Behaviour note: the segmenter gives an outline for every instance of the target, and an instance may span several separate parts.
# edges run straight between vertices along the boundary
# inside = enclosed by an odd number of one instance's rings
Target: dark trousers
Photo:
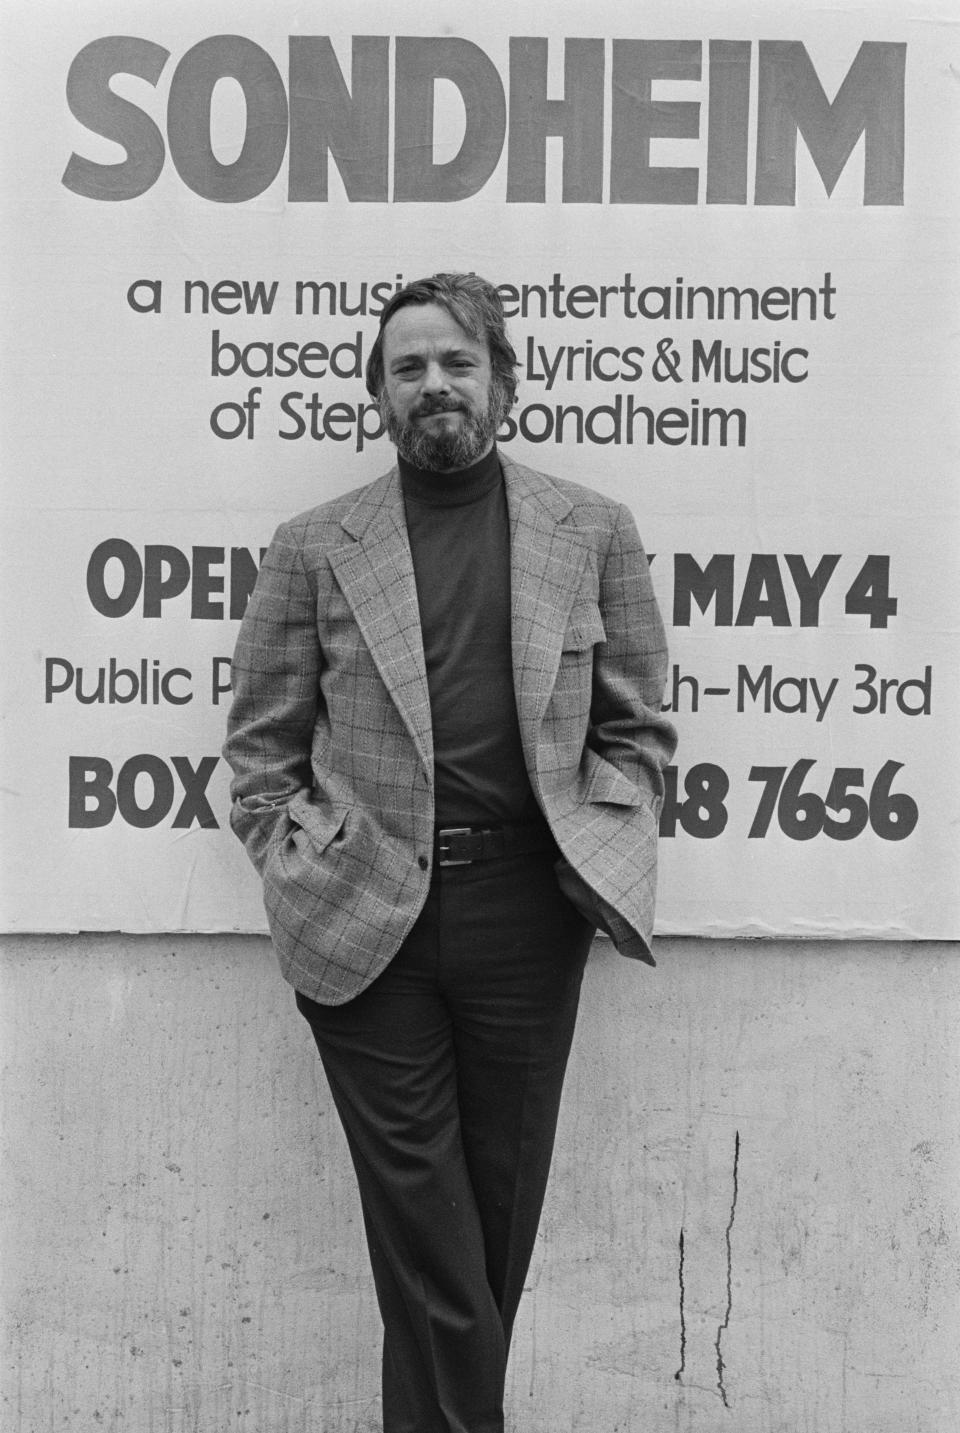
[[[576,1018],[583,969],[594,931],[559,891],[553,869],[555,851],[436,870],[425,909],[395,959],[374,983],[348,1004],[328,1008],[297,995],[297,1005],[310,1023],[349,1145],[359,1185],[371,1262],[383,1324],[383,1433],[502,1433],[505,1368],[511,1333],[536,1236],[549,1170],[564,1075]]]

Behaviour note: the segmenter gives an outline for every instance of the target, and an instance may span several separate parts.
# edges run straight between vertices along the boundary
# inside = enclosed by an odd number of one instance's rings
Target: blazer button
[[[418,865],[421,870],[426,871],[430,865],[427,857],[421,854],[418,858]]]

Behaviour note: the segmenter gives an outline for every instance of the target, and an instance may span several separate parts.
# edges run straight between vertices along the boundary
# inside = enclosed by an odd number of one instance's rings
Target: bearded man
[[[598,927],[625,953],[650,963],[658,816],[675,734],[660,712],[667,652],[645,557],[628,509],[588,489],[531,471],[498,454],[495,437],[516,396],[516,363],[496,289],[475,275],[438,274],[402,288],[385,307],[366,373],[399,460],[380,480],[281,525],[264,560],[236,645],[227,758],[234,770],[231,821],[263,879],[265,905],[281,968],[312,1031],[354,1162],[383,1329],[383,1433],[502,1433],[506,1356],[543,1203],[584,965]]]

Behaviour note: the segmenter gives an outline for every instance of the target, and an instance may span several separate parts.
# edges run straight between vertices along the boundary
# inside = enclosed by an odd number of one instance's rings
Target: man
[[[280,963],[314,1035],[354,1161],[383,1327],[383,1433],[502,1433],[506,1354],[541,1211],[584,964],[596,928],[604,927],[623,952],[650,962],[658,814],[674,733],[660,711],[667,653],[645,559],[628,510],[581,487],[533,472],[498,455],[494,436],[515,398],[517,365],[495,289],[474,275],[438,274],[396,293],[384,311],[366,375],[398,454],[398,466],[374,483],[281,525],[266,556],[237,641],[227,756],[234,770],[232,823],[263,878],[265,904]]]

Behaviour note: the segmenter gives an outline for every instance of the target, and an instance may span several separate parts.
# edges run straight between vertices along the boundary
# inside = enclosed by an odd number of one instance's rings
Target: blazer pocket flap
[[[311,801],[307,793],[299,793],[289,804],[288,811],[292,820],[307,836],[314,851],[319,854],[331,843],[341,830],[346,819],[347,810],[336,810]]]
[[[588,802],[603,803],[634,807],[642,805],[644,799],[639,788],[615,766],[589,749],[586,754],[587,759],[588,775],[585,798]]]
[[[606,633],[599,607],[595,604],[587,602],[576,603],[570,613],[563,638],[562,649],[572,651],[582,651],[606,640]]]

